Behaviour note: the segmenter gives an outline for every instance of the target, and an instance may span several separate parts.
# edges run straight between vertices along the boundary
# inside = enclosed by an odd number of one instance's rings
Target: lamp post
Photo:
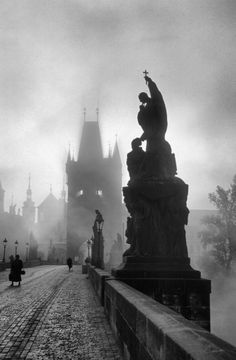
[[[87,240],[88,253],[88,255],[89,263],[91,258],[90,252],[92,243],[92,239],[93,238]]]
[[[95,226],[97,234],[97,255],[96,262],[95,266],[96,266],[102,269],[104,268],[104,247],[102,231],[104,223],[104,220],[102,215],[99,210],[95,210],[96,215],[95,222],[94,226]]]
[[[26,263],[29,259],[29,242],[26,242]]]
[[[18,241],[16,239],[15,244],[15,257],[17,255],[17,251]]]
[[[3,241],[4,248],[3,257],[3,263],[5,263],[5,256],[6,250],[7,240],[6,237]]]

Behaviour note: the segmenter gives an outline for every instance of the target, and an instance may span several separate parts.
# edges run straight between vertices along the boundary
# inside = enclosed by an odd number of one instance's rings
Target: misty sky
[[[26,194],[28,174],[31,173],[33,197],[37,205],[48,195],[51,183],[54,195],[58,196],[62,187],[64,168],[69,142],[77,157],[79,136],[81,132],[83,107],[87,107],[87,120],[96,120],[96,106],[100,107],[100,124],[105,155],[107,155],[109,142],[113,148],[117,135],[123,161],[124,185],[128,178],[125,166],[126,155],[130,148],[132,138],[142,135],[142,131],[137,122],[137,114],[139,106],[138,93],[147,89],[142,72],[147,69],[151,78],[156,82],[164,97],[168,113],[168,128],[166,137],[176,155],[178,174],[190,187],[188,204],[189,208],[210,208],[207,194],[215,189],[217,184],[227,187],[236,172],[236,118],[236,55],[235,45],[236,39],[236,1],[224,0],[139,0],[133,1],[109,0],[103,1],[71,0],[0,0],[0,124],[1,128],[0,155],[0,178],[6,193],[5,206],[7,210],[13,193],[17,207],[21,207]]]

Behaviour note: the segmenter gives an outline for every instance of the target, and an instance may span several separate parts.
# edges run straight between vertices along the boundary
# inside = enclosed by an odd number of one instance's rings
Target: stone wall
[[[215,360],[224,359],[231,360],[236,359],[236,348],[227,343],[187,320],[181,315],[125,284],[115,280],[110,280],[105,283],[104,306],[112,328],[122,347],[125,359],[134,360],[188,360]]]
[[[88,275],[91,282],[96,293],[99,298],[101,305],[104,306],[104,296],[105,284],[105,280],[107,280],[112,276],[107,272],[106,271],[93,267],[95,266],[89,265],[88,266]]]
[[[227,343],[206,331],[172,310],[149,297],[134,289],[128,285],[113,278],[107,272],[91,267],[89,269],[89,277],[102,303],[104,298],[104,309],[113,330],[121,346],[125,360],[222,360],[224,359],[231,360],[236,360],[236,348]]]

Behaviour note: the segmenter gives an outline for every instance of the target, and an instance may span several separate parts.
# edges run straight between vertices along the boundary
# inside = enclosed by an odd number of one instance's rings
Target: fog
[[[211,209],[207,194],[215,189],[218,184],[226,188],[235,174],[236,132],[235,112],[236,108],[236,65],[235,35],[236,2],[232,0],[156,0],[140,1],[102,0],[98,2],[90,0],[1,0],[0,5],[0,121],[1,136],[0,149],[0,179],[5,190],[5,210],[9,206],[13,193],[15,203],[20,207],[25,199],[29,172],[31,176],[32,197],[37,205],[48,195],[51,183],[54,195],[58,196],[62,188],[66,158],[69,145],[76,156],[83,122],[83,109],[87,107],[87,120],[96,120],[96,107],[99,107],[99,119],[102,136],[104,155],[108,154],[109,143],[113,148],[117,136],[123,164],[123,183],[127,184],[128,176],[125,163],[132,139],[141,135],[142,131],[137,122],[138,103],[138,93],[147,89],[142,72],[147,69],[151,78],[156,82],[164,97],[168,113],[167,138],[177,159],[178,174],[189,186],[188,208]],[[216,308],[228,304],[230,309],[233,301],[230,293],[230,301],[221,296],[213,306],[214,314],[220,313]],[[221,336],[219,324],[223,319],[215,316],[215,325]],[[235,295],[235,287],[229,286]],[[232,335],[232,329],[228,326],[228,332]],[[227,323],[231,321],[229,315]]]
[[[31,172],[33,197],[37,205],[47,195],[51,183],[55,196],[61,191],[66,154],[69,145],[77,153],[83,118],[83,107],[87,108],[87,120],[95,120],[96,115],[95,108],[99,106],[104,152],[107,156],[109,143],[113,148],[116,134],[124,164],[132,139],[141,134],[136,118],[139,104],[137,94],[146,90],[142,72],[147,68],[149,74],[157,83],[163,94],[167,106],[169,123],[167,139],[176,155],[179,176],[190,185],[189,208],[210,208],[206,195],[219,183],[223,185],[231,180],[235,165],[234,154],[236,149],[235,136],[235,33],[235,1],[200,0],[196,1],[131,1],[127,4],[122,1],[95,1],[69,0],[40,0],[2,0],[0,4],[1,15],[0,80],[0,110],[1,144],[0,177],[6,193],[6,207],[8,207],[12,194],[19,208],[25,197],[28,173]],[[127,184],[128,176],[124,166],[123,173],[123,182]]]
[[[235,303],[236,291],[235,276],[236,274],[234,269],[233,273],[227,277],[222,275],[217,277],[213,279],[212,284],[211,307],[211,332],[216,335],[235,346],[236,342],[235,323],[236,325]]]

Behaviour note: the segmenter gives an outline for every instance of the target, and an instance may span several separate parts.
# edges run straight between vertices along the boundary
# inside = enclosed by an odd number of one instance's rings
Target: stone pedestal
[[[182,314],[186,318],[197,324],[210,332],[210,302],[211,282],[205,279],[201,279],[201,273],[191,268],[189,258],[182,259],[180,258],[162,258],[152,257],[148,258],[127,256],[129,257],[124,257],[124,262],[116,269],[112,269],[112,274],[118,280],[122,281],[170,308],[177,312]]]
[[[121,278],[151,278],[149,277],[156,278],[183,278],[200,279],[200,272],[193,269],[190,265],[190,260],[187,256],[186,258],[180,257],[159,257],[131,256],[124,256],[122,264],[117,268],[112,270],[112,275]]]
[[[126,236],[130,247],[124,254],[122,264],[117,268],[112,270],[112,275],[131,286],[178,312],[188,319],[198,324],[204,328],[210,331],[210,300],[211,284],[209,280],[201,279],[201,273],[191,268],[186,244],[185,227],[188,220],[188,210],[186,205],[188,190],[188,186],[180,178],[174,177],[166,180],[155,179],[149,180],[139,180],[131,182],[128,187],[123,188],[125,202],[130,215],[127,222]]]
[[[94,235],[93,240],[92,249],[92,253],[91,264],[96,267],[102,269],[104,269],[104,241],[102,231],[97,229],[96,225],[94,225],[93,228]]]

